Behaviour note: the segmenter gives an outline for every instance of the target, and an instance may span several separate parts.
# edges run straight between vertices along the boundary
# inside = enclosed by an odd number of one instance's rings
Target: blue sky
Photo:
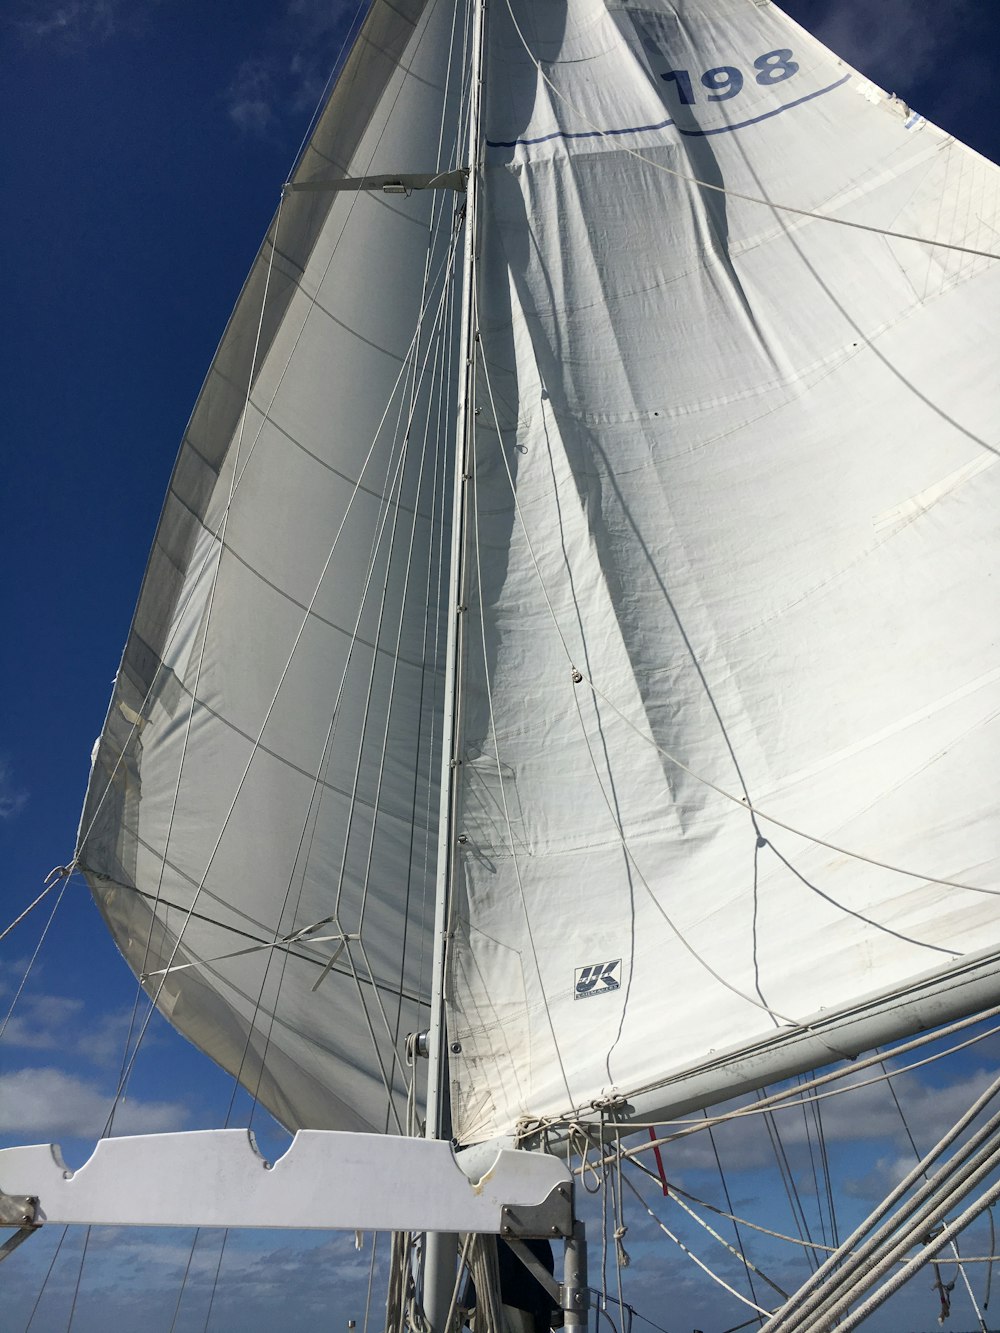
[[[47,871],[70,858],[93,742],[101,724],[176,447],[201,382],[355,7],[335,0],[8,0],[1,17],[5,261],[0,267],[0,307],[5,355],[5,448],[0,500],[6,566],[0,752],[1,925],[34,898]],[[135,987],[82,887],[71,887],[0,1050],[0,1142],[62,1140],[75,1164],[104,1120]],[[947,5],[896,0],[790,0],[784,8],[868,75],[995,161],[1000,157],[997,81],[1000,29],[999,0],[955,0]],[[349,1237],[288,1238],[268,1233],[230,1243],[212,1329],[307,1328],[359,1314],[368,1261]],[[151,1293],[172,1312],[191,1237],[165,1231],[136,1239],[95,1233],[74,1328],[154,1326],[138,1313]],[[120,1122],[133,1130],[192,1128],[222,1123],[231,1085],[157,1021]],[[649,1239],[637,1228],[636,1265],[630,1272],[631,1300],[669,1328],[723,1329],[739,1322],[738,1307],[698,1303],[683,1269],[665,1285],[661,1269],[644,1265]],[[859,1140],[856,1123],[833,1113],[832,1142],[865,1195],[867,1178],[890,1172],[899,1132],[881,1125]],[[34,1237],[5,1267],[18,1319],[25,1319],[58,1237]],[[13,994],[46,918],[38,913],[4,943],[0,957],[0,1000]],[[76,1266],[62,1255],[34,1328],[64,1327]],[[200,1327],[218,1238],[197,1252],[183,1326]],[[925,1079],[914,1085],[927,1129],[961,1100],[956,1090]],[[743,1144],[740,1189],[755,1194],[758,1148]],[[930,1327],[936,1312],[924,1283],[914,1327]],[[690,1150],[680,1166],[696,1183],[712,1166]],[[971,1082],[987,1057],[972,1055],[959,1075]]]

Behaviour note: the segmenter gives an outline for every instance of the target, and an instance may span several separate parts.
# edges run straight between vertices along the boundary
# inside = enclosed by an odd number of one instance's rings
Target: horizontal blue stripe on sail
[[[852,76],[848,74],[829,85],[760,115],[740,122],[710,129],[686,129],[676,125],[675,121],[670,118],[658,123],[610,129],[575,132],[558,131],[534,138],[523,138],[507,141],[485,140],[489,148],[503,148],[534,145],[555,139],[571,140],[593,138],[601,138],[657,131],[673,125],[681,135],[692,137],[704,137],[740,130],[770,118],[830,92],[843,85]]]

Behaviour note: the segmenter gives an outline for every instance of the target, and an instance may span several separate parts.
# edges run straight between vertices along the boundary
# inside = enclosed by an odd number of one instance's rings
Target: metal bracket
[[[503,1237],[504,1242],[540,1285],[562,1309],[564,1305],[561,1286],[550,1272],[522,1241],[512,1237]]]
[[[578,1221],[575,1225],[572,1237],[568,1239],[565,1247],[563,1281],[560,1287],[560,1300],[564,1316],[564,1327],[568,1333],[586,1330],[590,1298],[587,1271],[587,1245],[584,1225]]]
[[[40,1226],[30,1225],[23,1226],[2,1245],[0,1245],[0,1261],[5,1259],[25,1240],[39,1230]]]
[[[505,1240],[527,1238],[573,1237],[573,1208],[572,1187],[566,1184],[557,1184],[543,1201],[536,1205],[506,1205],[502,1207],[500,1233]]]
[[[38,1218],[38,1199],[30,1195],[10,1195],[0,1190],[0,1226],[11,1226],[19,1228],[15,1234],[7,1239],[0,1247],[0,1261],[6,1258],[22,1243],[39,1228],[41,1224]]]
[[[0,1188],[0,1226],[32,1227],[38,1224],[37,1218],[38,1198],[31,1195],[11,1195],[4,1192]]]

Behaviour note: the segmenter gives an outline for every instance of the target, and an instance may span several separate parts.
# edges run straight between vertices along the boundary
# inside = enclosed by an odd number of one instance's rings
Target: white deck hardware
[[[298,1132],[286,1153],[271,1165],[260,1155],[248,1130],[230,1129],[101,1140],[87,1163],[74,1172],[66,1167],[56,1145],[0,1149],[0,1192],[37,1199],[36,1222],[107,1225],[301,1228],[502,1233],[506,1209],[530,1214],[535,1229],[526,1234],[556,1236],[572,1234],[572,1183],[566,1165],[549,1155],[502,1149],[479,1180],[468,1179],[448,1142],[378,1135],[306,1130]]]

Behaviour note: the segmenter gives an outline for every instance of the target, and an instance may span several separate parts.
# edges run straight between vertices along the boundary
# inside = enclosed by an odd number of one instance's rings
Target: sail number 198
[[[798,72],[799,66],[793,59],[793,52],[789,49],[779,49],[764,54],[753,62],[756,82],[764,86],[785,80]],[[701,76],[701,83],[707,91],[707,101],[717,101],[726,100],[735,96],[743,89],[744,76],[741,70],[733,66],[719,66],[705,71]],[[676,83],[680,103],[691,106],[697,101],[689,70],[671,70],[661,74],[661,79]]]

